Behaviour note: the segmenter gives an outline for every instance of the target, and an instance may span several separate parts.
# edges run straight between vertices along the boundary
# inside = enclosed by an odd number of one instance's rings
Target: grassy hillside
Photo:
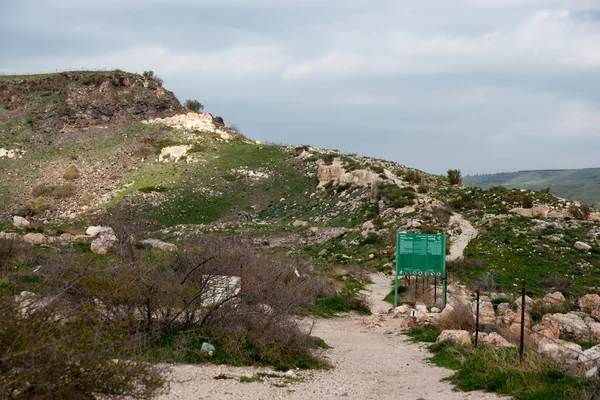
[[[600,204],[600,168],[586,168],[588,169],[523,171],[507,173],[488,174],[465,176],[464,181],[466,185],[487,188],[500,185],[511,188],[522,188],[536,190],[549,187],[554,194],[569,199],[577,200],[586,203]]]

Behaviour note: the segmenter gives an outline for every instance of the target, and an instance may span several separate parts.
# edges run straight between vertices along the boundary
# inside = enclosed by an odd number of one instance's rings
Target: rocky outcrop
[[[14,216],[13,219],[13,225],[18,228],[26,228],[30,226],[30,222],[26,219],[20,216]]]
[[[590,313],[600,306],[600,296],[596,294],[586,294],[579,299],[578,304],[581,311],[585,312]]]
[[[564,363],[568,361],[577,361],[582,351],[581,346],[574,343],[569,342],[557,339],[558,340],[542,340],[538,345],[538,352],[539,352],[547,356],[556,362],[560,363]]]
[[[560,335],[560,331],[557,322],[553,319],[551,314],[545,314],[540,322],[531,328],[532,333],[532,337],[537,344],[543,340],[557,340]]]
[[[178,250],[176,245],[171,243],[164,242],[160,240],[154,239],[146,239],[139,242],[140,244],[147,245],[153,248],[158,250],[175,252]]]
[[[378,174],[373,173],[372,171],[360,169],[347,172],[346,171],[343,166],[343,162],[339,159],[334,159],[331,165],[319,164],[317,175],[319,180],[319,187],[331,182],[335,185],[344,184],[350,184],[363,187],[373,185],[379,183],[381,179]]]
[[[91,226],[86,230],[86,234],[94,238],[91,244],[91,250],[96,254],[108,254],[114,247],[117,244],[118,240],[112,228],[111,227],[95,226]]]
[[[163,124],[178,129],[203,131],[216,133],[220,135],[221,139],[228,140],[232,139],[233,135],[225,130],[221,119],[217,119],[208,113],[203,113],[189,112],[187,113],[179,114],[169,117],[152,119],[147,121],[143,121],[144,123],[157,124]]]
[[[590,330],[588,326],[584,321],[581,316],[574,312],[566,314],[552,314],[552,317],[557,324],[561,333],[573,340],[578,341],[590,341]]]
[[[180,145],[178,146],[169,146],[162,149],[158,157],[158,162],[180,161],[182,160],[189,161],[188,150],[193,147],[190,145]]]
[[[543,303],[546,304],[551,305],[555,305],[564,304],[566,300],[564,296],[561,292],[557,291],[553,293],[546,294],[542,300]]]

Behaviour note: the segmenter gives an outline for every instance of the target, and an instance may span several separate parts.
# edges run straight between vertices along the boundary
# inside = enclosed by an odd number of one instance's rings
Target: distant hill
[[[521,188],[537,190],[543,188],[550,187],[552,193],[563,198],[578,200],[587,203],[600,204],[600,168],[587,168],[585,169],[545,170],[537,170],[490,174],[472,175],[466,176],[462,179],[466,185],[487,188],[500,185],[510,188]]]

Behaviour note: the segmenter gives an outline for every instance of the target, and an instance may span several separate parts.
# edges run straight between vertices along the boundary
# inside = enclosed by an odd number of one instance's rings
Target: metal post
[[[475,337],[475,347],[477,347],[478,343],[479,323],[479,318],[480,298],[480,289],[477,289],[477,297],[476,314],[476,318]]]
[[[444,277],[442,277],[442,283],[443,287],[442,292],[442,310],[445,308],[447,295],[447,279],[444,275]]]
[[[523,281],[522,286],[522,292],[521,315],[521,321],[520,344],[520,359],[521,363],[523,361],[524,349],[524,339],[525,317],[525,303],[526,289],[526,285],[525,281]]]
[[[434,304],[437,305],[437,279],[438,278],[434,277]]]
[[[398,300],[398,268],[396,268],[395,283],[394,303],[394,308],[398,307],[397,306]]]
[[[414,294],[414,298],[415,304],[417,301],[418,285],[418,276],[415,276]]]

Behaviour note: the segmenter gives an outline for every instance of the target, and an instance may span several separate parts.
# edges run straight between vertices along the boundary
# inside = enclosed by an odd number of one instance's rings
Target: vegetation
[[[204,109],[204,105],[198,101],[196,100],[187,99],[184,104],[184,107],[188,110],[196,112],[202,111]]]
[[[67,180],[74,180],[79,178],[80,174],[78,169],[75,165],[71,164],[65,170],[63,174],[63,178]]]
[[[448,180],[451,185],[458,185],[462,184],[462,178],[461,171],[457,169],[449,169],[447,172],[447,176]]]

